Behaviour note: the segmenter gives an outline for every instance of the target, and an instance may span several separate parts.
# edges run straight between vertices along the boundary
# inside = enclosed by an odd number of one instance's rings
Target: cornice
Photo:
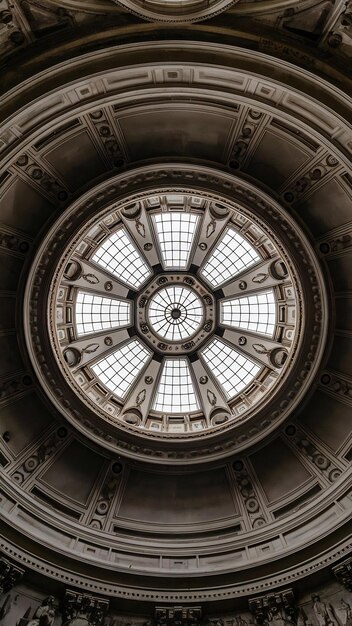
[[[246,583],[217,585],[206,589],[170,590],[146,588],[116,582],[100,581],[98,577],[98,569],[94,568],[94,577],[87,575],[79,575],[68,567],[64,569],[51,565],[46,561],[31,555],[27,550],[17,548],[13,543],[6,541],[1,541],[0,546],[2,552],[20,565],[60,582],[77,587],[83,591],[87,590],[93,593],[100,593],[110,597],[150,602],[179,602],[192,603],[201,601],[212,602],[223,600],[230,600],[238,597],[249,596],[264,592],[269,589],[276,589],[289,584],[293,584],[323,569],[330,567],[343,558],[349,555],[352,545],[350,540],[345,540],[336,544],[333,549],[325,550],[319,557],[308,559],[300,566],[288,568],[278,575],[271,575]]]
[[[245,48],[240,46],[210,41],[168,39],[166,42],[162,40],[153,40],[153,47],[144,33],[145,40],[131,43],[125,42],[116,46],[101,47],[97,50],[82,53],[75,55],[76,42],[64,42],[64,53],[73,55],[57,64],[58,50],[48,50],[36,57],[31,71],[32,64],[29,58],[25,64],[25,71],[22,76],[28,72],[32,75],[19,83],[16,78],[16,87],[8,89],[2,100],[3,108],[14,95],[18,99],[25,90],[28,98],[28,88],[37,90],[49,79],[58,85],[66,75],[71,76],[67,80],[71,80],[74,75],[77,81],[77,68],[82,76],[82,69],[86,77],[90,75],[93,67],[105,72],[114,65],[121,69],[132,65],[144,64],[153,63],[156,58],[160,61],[160,52],[163,52],[163,63],[187,63],[187,54],[192,53],[192,64],[202,66],[202,59],[208,67],[221,67],[247,71],[252,75],[265,76],[270,77],[274,84],[279,84],[281,77],[286,85],[303,92],[308,100],[317,99],[322,107],[327,96],[335,101],[331,110],[335,115],[339,108],[351,107],[351,98],[348,93],[311,70],[299,67],[294,63],[259,50]],[[102,46],[104,46],[104,39],[110,40],[110,32],[103,32]],[[48,65],[47,69],[37,70],[42,64]],[[314,97],[308,95],[314,84]],[[143,27],[140,27],[140,36],[143,37]],[[46,86],[43,93],[48,93]],[[125,38],[128,40],[128,31]],[[95,35],[92,39],[97,40]]]

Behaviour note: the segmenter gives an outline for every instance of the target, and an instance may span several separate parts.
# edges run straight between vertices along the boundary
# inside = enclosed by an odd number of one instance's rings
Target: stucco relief
[[[257,611],[253,605],[253,601],[242,599],[243,608],[232,612],[215,614],[204,613],[196,606],[168,605],[145,611],[145,615],[125,614],[109,604],[107,600],[92,595],[69,592],[52,596],[21,586],[16,587],[10,592],[0,596],[0,626],[158,626],[161,622],[173,626],[261,626],[352,626],[352,593],[337,583],[331,582],[317,589],[313,588],[306,593],[295,598],[291,592],[291,601],[282,603],[277,599],[284,595],[274,589],[257,599]],[[262,597],[264,604],[260,605]]]

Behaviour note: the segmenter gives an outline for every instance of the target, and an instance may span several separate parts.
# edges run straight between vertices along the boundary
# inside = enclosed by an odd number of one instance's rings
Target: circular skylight
[[[59,281],[53,284],[57,353],[72,383],[89,404],[113,421],[147,432],[190,435],[199,431],[217,428],[229,421],[241,419],[267,398],[282,378],[296,337],[297,300],[293,281],[286,264],[268,233],[237,207],[213,199],[208,195],[181,192],[142,195],[133,201],[122,203],[83,230],[64,262]]]
[[[148,316],[150,324],[158,335],[171,341],[179,341],[191,337],[198,330],[203,318],[203,306],[201,300],[189,287],[174,285],[159,290],[151,300],[148,310]]]

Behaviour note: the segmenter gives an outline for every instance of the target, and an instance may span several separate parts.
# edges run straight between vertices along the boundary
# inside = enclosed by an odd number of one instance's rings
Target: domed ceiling
[[[206,24],[174,26],[146,23],[116,4],[67,5],[55,19],[66,24],[55,41],[36,30],[29,45],[19,42],[17,55],[9,55],[2,85],[1,117],[0,332],[2,505],[0,513],[4,530],[1,551],[19,565],[59,584],[132,603],[227,603],[309,578],[346,555],[350,548],[351,478],[351,204],[352,190],[349,80],[343,60],[349,48],[346,18],[327,2],[240,2]],[[23,3],[27,33],[53,11],[53,4],[45,0],[39,7]],[[332,47],[331,37],[341,32],[342,41]]]
[[[255,432],[262,435],[278,416],[281,421],[302,395],[317,367],[324,347],[327,325],[324,313],[326,298],[322,277],[316,274],[314,255],[300,230],[268,199],[234,177],[216,173],[232,191],[232,201],[221,196],[176,186],[135,194],[119,201],[113,198],[117,186],[129,187],[128,174],[103,184],[79,204],[84,226],[76,230],[77,203],[48,235],[34,263],[33,276],[27,286],[24,315],[27,319],[28,346],[39,374],[51,395],[61,383],[70,420],[87,423],[90,408],[94,422],[100,415],[102,428],[116,426],[115,445],[125,436],[121,428],[138,436],[169,440],[172,451],[178,448],[177,440],[191,439],[199,446],[198,455],[205,456],[210,452],[199,447],[205,435],[220,435],[230,443],[228,429],[236,426],[247,433],[249,420],[257,425]],[[176,174],[179,180],[190,178],[191,169],[180,164],[164,165],[162,170],[151,165],[131,173],[144,179]],[[249,200],[234,204],[235,185],[244,194],[252,193],[253,214],[245,206]],[[70,240],[64,239],[65,247],[60,255],[57,234],[66,230],[66,223],[77,234]],[[68,407],[67,383],[87,407],[82,410],[76,400]],[[209,180],[215,171],[200,166],[196,182]],[[48,318],[47,328],[32,323],[33,314],[38,319]],[[48,376],[52,352],[59,367]],[[97,196],[103,201],[104,209],[98,212]],[[311,365],[307,366],[307,345],[311,351]],[[308,283],[304,285],[304,270],[309,267]],[[172,452],[154,452],[164,459]],[[49,285],[49,302],[45,288],[43,280]],[[49,341],[53,346],[48,351],[43,348]],[[277,234],[275,221],[279,221],[280,229]],[[315,320],[314,332],[310,320],[313,316]]]

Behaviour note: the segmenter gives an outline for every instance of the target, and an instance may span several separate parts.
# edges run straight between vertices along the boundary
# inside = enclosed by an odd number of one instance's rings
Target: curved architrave
[[[150,21],[174,23],[196,22],[206,20],[221,13],[232,6],[237,0],[213,0],[209,3],[202,0],[188,0],[184,1],[176,0],[167,1],[148,0],[146,3],[139,0],[114,0],[122,7],[143,18]]]
[[[82,3],[82,0],[61,0],[61,6],[63,6],[69,10],[82,12],[83,13],[106,14],[120,13],[122,8],[127,8],[121,2],[121,9],[118,3],[113,3],[106,0],[90,0],[87,2]],[[296,0],[261,0],[259,3],[257,0],[254,7],[252,2],[241,1],[236,9],[231,9],[240,15],[245,15],[255,13],[263,14],[284,9],[296,4]],[[46,5],[56,7],[57,6],[54,0],[45,0]],[[309,4],[309,0],[305,1]]]
[[[90,529],[71,533],[72,522],[39,508],[32,519],[34,530],[30,529],[31,512],[35,510],[31,501],[26,497],[28,509],[26,520],[27,546],[22,546],[20,540],[2,539],[0,546],[5,553],[35,570],[40,570],[52,578],[69,580],[71,584],[92,589],[112,596],[154,601],[194,601],[232,598],[257,593],[269,586],[275,586],[300,579],[335,562],[351,549],[351,541],[348,533],[349,511],[345,510],[333,523],[327,523],[324,528],[318,525],[319,532],[313,537],[309,532],[300,545],[296,544],[278,554],[271,553],[253,562],[236,561],[236,545],[258,546],[258,533],[253,532],[242,538],[228,538],[209,547],[202,541],[197,545],[193,540],[188,548],[187,541],[176,547],[173,541],[165,541],[158,547],[156,559],[157,567],[151,567],[146,564],[155,553],[153,542],[141,542],[134,536],[131,544],[126,537],[120,537],[116,543],[111,544],[111,535],[98,536]],[[318,502],[311,503],[304,516],[310,526],[310,514],[319,515],[351,489],[351,477],[346,476],[334,485],[330,494],[322,494]],[[161,556],[166,553],[177,559],[186,552],[189,559],[194,559],[197,554],[200,561],[204,558],[205,567],[180,569],[176,571],[160,560]],[[47,540],[42,532],[43,523],[62,534],[66,541],[55,546],[51,535]],[[227,553],[228,559],[209,573],[207,557]],[[18,523],[15,515],[4,511],[2,516],[11,526],[13,532],[22,531],[22,522]],[[63,570],[55,555],[57,548],[70,562],[70,568]],[[270,542],[270,537],[278,535],[281,523],[276,523],[274,528],[265,532],[264,542]],[[285,533],[296,529],[300,514],[298,510],[285,529]],[[6,490],[11,502],[16,498],[17,487],[9,484]],[[186,574],[188,582],[187,592],[177,585],[177,579],[182,580]],[[89,555],[86,548],[93,545],[97,548],[95,554]],[[222,584],[220,589],[216,577],[222,575]],[[130,561],[132,552],[134,565],[131,572]],[[266,569],[269,564],[271,571],[269,577]],[[98,553],[106,555],[104,561]],[[160,586],[160,577],[165,582]],[[21,508],[18,512],[21,518]]]
[[[8,120],[4,125],[1,136],[6,137],[3,148],[3,154],[7,152],[9,159],[18,152],[19,146],[17,134],[13,135],[12,126],[22,129],[22,149],[50,133],[60,125],[66,123],[77,114],[77,108],[81,113],[87,113],[102,99],[117,109],[125,107],[131,99],[134,104],[146,108],[146,96],[152,103],[167,88],[171,96],[187,100],[190,95],[193,100],[199,99],[199,106],[204,107],[206,101],[217,110],[225,106],[231,111],[234,95],[240,104],[254,106],[265,114],[278,117],[289,124],[300,125],[302,133],[312,137],[334,154],[340,163],[344,163],[348,168],[350,151],[349,142],[350,126],[332,111],[311,98],[307,99],[297,92],[296,88],[289,91],[276,81],[265,79],[257,73],[231,70],[224,66],[207,66],[207,81],[196,79],[205,71],[205,67],[199,64],[194,66],[183,62],[181,66],[180,85],[176,90],[173,81],[164,80],[167,72],[175,69],[175,63],[163,65],[159,87],[155,87],[151,64],[143,65],[145,73],[137,91],[136,85],[141,79],[142,67],[138,65],[134,68],[126,66],[118,70],[110,71],[104,76],[105,85],[117,85],[112,89],[97,89],[96,80],[92,75],[87,87],[90,92],[89,104],[85,102],[85,98],[80,95],[81,91],[87,89],[86,80],[67,87],[60,92],[56,91],[46,96],[40,107],[40,116],[36,119],[36,109],[40,101],[36,100],[31,104],[26,103],[25,111]],[[315,87],[328,87],[328,97],[337,96],[341,104],[341,93],[320,79],[314,77]],[[127,52],[139,51],[149,55],[144,45],[131,45],[122,48]],[[228,46],[210,46],[212,52],[228,53]],[[273,58],[253,52],[255,59],[266,63]],[[46,77],[45,71],[34,81],[24,81],[23,88],[31,87],[36,81]],[[243,50],[237,49],[239,65],[247,56],[247,61],[252,62]],[[85,55],[86,60],[104,56],[111,54],[107,51],[103,54]],[[173,54],[185,56],[178,50],[178,42],[173,42]],[[294,66],[286,64],[291,76],[295,75]],[[69,69],[65,63],[57,66],[57,71]],[[308,80],[312,74],[300,70],[300,74]],[[194,76],[192,88],[189,86],[191,70]],[[22,87],[16,87],[16,98]],[[56,117],[53,125],[52,118],[54,111]],[[188,48],[197,55],[193,46]],[[343,99],[346,105],[348,100],[344,94]],[[131,82],[126,81],[127,71]],[[125,88],[120,90],[121,80]],[[71,100],[76,100],[76,104],[72,106]],[[75,65],[72,59],[70,66]],[[170,104],[170,96],[166,101]],[[52,101],[56,103],[52,109]],[[123,54],[120,48],[118,53]]]
[[[338,111],[344,111],[346,120],[351,118],[351,98],[337,86],[308,70],[260,51],[244,49],[235,45],[221,44],[198,41],[180,41],[176,39],[165,42],[154,40],[152,49],[149,42],[129,43],[71,57],[47,69],[42,69],[38,74],[38,60],[36,60],[35,73],[31,69],[31,62],[27,63],[26,71],[30,76],[15,87],[8,89],[2,100],[0,111],[7,108],[12,98],[14,102],[22,99],[22,106],[28,118],[28,106],[31,101],[30,90],[48,96],[52,90],[58,94],[58,84],[72,84],[82,81],[82,71],[85,67],[83,84],[98,73],[100,77],[112,71],[116,81],[121,74],[121,81],[127,68],[134,90],[137,83],[131,71],[134,66],[139,74],[141,67],[155,66],[156,61],[161,70],[163,67],[187,66],[201,69],[214,70],[214,74],[209,73],[202,82],[198,82],[197,87],[211,86],[216,89],[215,75],[219,78],[220,91],[228,91],[240,95],[243,91],[243,87],[238,79],[238,73],[243,73],[257,81],[267,83],[268,89],[261,92],[251,83],[249,93],[251,98],[269,105],[276,87],[280,85],[281,79],[287,94],[292,90],[293,95],[301,94],[309,105],[307,109],[296,104],[295,112],[302,120],[307,113],[310,127],[314,117],[315,107],[338,119],[339,115]],[[278,96],[274,100],[277,110],[285,110],[285,104]],[[118,92],[129,90],[128,82],[118,83]],[[144,90],[149,81],[147,74],[142,77],[142,83]],[[74,54],[74,43],[70,43],[68,54]],[[77,103],[84,103],[85,98],[77,94]],[[190,83],[189,74],[183,79],[188,88]],[[16,116],[21,109],[21,104],[15,103]],[[163,50],[163,65],[160,65],[160,50]],[[317,128],[322,116],[316,115]],[[50,63],[50,52],[44,62]],[[221,71],[226,71],[225,81],[221,75]],[[163,76],[160,81],[165,86],[166,81]],[[192,61],[186,58],[188,54],[192,54]],[[177,78],[178,86],[184,81]],[[57,58],[57,50],[51,53]],[[77,81],[77,70],[81,78]],[[155,77],[151,83],[155,88]],[[107,97],[107,91],[103,90],[104,96]],[[175,78],[170,83],[175,86]],[[141,56],[141,62],[135,61]],[[234,80],[231,86],[231,74]],[[91,95],[98,93],[96,89]],[[60,107],[54,113],[59,113]]]

